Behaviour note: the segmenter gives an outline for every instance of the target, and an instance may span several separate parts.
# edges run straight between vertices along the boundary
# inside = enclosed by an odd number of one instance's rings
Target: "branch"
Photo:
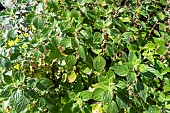
[[[151,34],[154,29],[158,23],[158,19],[150,31],[146,39],[147,41],[148,39],[148,38]]]

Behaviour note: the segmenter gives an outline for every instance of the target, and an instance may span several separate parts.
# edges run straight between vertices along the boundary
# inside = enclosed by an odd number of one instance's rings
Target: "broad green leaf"
[[[143,47],[145,48],[149,48],[147,49],[151,50],[155,49],[156,45],[157,44],[152,43],[148,43]]]
[[[50,52],[48,53],[50,54],[48,54],[51,59],[52,60],[60,57],[61,55],[60,50],[57,48],[52,47]]]
[[[148,71],[152,73],[156,76],[160,76],[160,75],[159,71],[153,68],[148,66],[149,65],[141,64],[139,67],[139,71],[143,73],[148,72]]]
[[[106,63],[105,59],[101,56],[97,56],[93,61],[93,66],[95,70],[100,71],[104,70]]]
[[[106,77],[109,81],[110,79],[111,84],[113,81],[114,79],[115,81],[115,74],[112,70],[111,67],[106,74]]]
[[[39,29],[43,29],[44,24],[42,19],[39,17],[38,17],[34,19],[33,22],[34,27],[39,30]]]
[[[160,0],[160,3],[163,5],[168,5],[168,1],[166,0]]]
[[[148,91],[148,87],[141,82],[137,81],[136,88],[137,91],[139,95],[143,100],[145,103],[146,101],[147,96],[148,98],[148,93],[147,95]]]
[[[83,109],[83,113],[92,113],[92,106],[88,105],[85,105]]]
[[[93,99],[97,101],[102,101],[103,100],[102,96],[103,98],[103,94],[105,90],[101,88],[98,88],[94,90],[92,96]]]
[[[168,84],[163,87],[163,88],[165,92],[166,92],[170,91],[170,84]]]
[[[64,46],[63,47],[67,48],[71,47],[71,38],[69,37],[64,37],[66,38],[62,38],[62,40],[60,42],[60,46]]]
[[[107,108],[107,113],[119,113],[119,111],[116,103],[114,101],[110,103],[109,104]]]
[[[8,31],[7,35],[10,40],[15,40],[17,35],[17,30],[11,30],[9,31]]]
[[[68,67],[71,67],[75,65],[77,61],[75,56],[73,55],[68,55],[65,60]]]
[[[79,44],[77,51],[77,52],[81,58],[85,61],[86,61],[87,55],[87,53],[88,55],[87,50],[84,46],[80,45]]]
[[[48,90],[51,86],[52,88],[53,84],[51,80],[47,78],[41,78],[37,84],[37,88],[41,90]]]
[[[74,113],[72,112],[73,104],[74,103],[68,103],[64,105],[62,109],[62,113]]]
[[[17,80],[21,82],[22,84],[25,80],[25,74],[20,70],[18,71],[14,74],[14,79],[15,83]]]
[[[108,103],[111,102],[113,96],[110,91],[106,90],[107,91],[104,91],[103,95],[103,99],[104,103]]]
[[[78,46],[79,42],[79,40],[75,37],[71,37],[71,42],[72,48],[74,48]]]
[[[154,105],[153,105],[149,107],[147,111],[143,112],[146,113],[160,113],[161,111],[159,107]]]
[[[75,72],[73,71],[72,71],[68,73],[67,76],[68,82],[71,83],[75,81],[77,76]]]
[[[0,57],[0,67],[7,68],[11,67],[10,66],[10,60],[6,58]]]
[[[166,53],[166,47],[164,46],[160,46],[156,51],[157,54],[161,55],[165,55]]]
[[[158,14],[159,19],[164,20],[165,16],[162,12],[157,12],[157,16]]]
[[[87,90],[83,90],[85,91],[80,92],[80,97],[81,97],[83,101],[88,101],[90,98],[91,100],[92,94],[93,93]]]
[[[160,38],[154,38],[154,42],[158,45],[163,46],[165,46],[165,42],[164,39]]]
[[[166,25],[161,23],[159,25],[159,30],[163,32],[166,30]]]
[[[56,48],[58,48],[59,42],[60,44],[60,39],[57,37],[52,37],[51,40],[52,45]]]
[[[127,104],[128,100],[125,94],[117,94],[116,96],[116,100],[117,104],[119,107],[120,108],[127,108],[128,104],[128,102]]]
[[[94,15],[96,15],[94,11],[87,11],[86,14],[87,18],[91,20],[95,20],[96,18],[96,16]]]
[[[113,56],[114,54],[114,47],[112,46],[113,45],[108,43],[106,46],[106,51],[108,51],[109,55],[109,56]]]
[[[130,30],[134,32],[137,32],[138,30],[139,29],[135,27],[131,27]]]
[[[14,105],[15,105],[15,108],[16,112],[20,113],[21,112],[25,110],[28,106],[29,102],[29,99],[24,96],[21,96],[16,102]]]
[[[39,106],[42,110],[45,110],[46,106],[47,106],[46,101],[43,97],[41,99],[40,97]]]
[[[68,89],[67,94],[68,92],[68,96],[71,100],[75,100],[76,98],[76,93],[72,92],[74,91],[69,91]]]
[[[126,76],[129,72],[129,70],[127,66],[125,65],[114,65],[116,66],[112,66],[113,71],[118,75],[121,76]]]
[[[101,44],[104,38],[103,37],[101,33],[99,32],[95,32],[94,36],[93,37],[93,42],[99,44]]]
[[[33,21],[33,19],[34,19],[36,15],[33,13],[29,13],[25,18],[25,22],[27,25],[31,25]]]
[[[14,81],[12,81],[12,76],[7,75],[3,75],[3,80],[4,78],[5,83],[10,84]]]
[[[127,81],[129,82],[133,82],[136,78],[137,77],[136,73],[133,72],[129,73],[126,77]]]
[[[82,91],[85,86],[84,85],[82,81],[78,81],[75,85],[75,89],[77,93],[78,92]]]

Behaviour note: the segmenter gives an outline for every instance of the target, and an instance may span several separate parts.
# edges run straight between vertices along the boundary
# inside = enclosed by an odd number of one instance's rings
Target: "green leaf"
[[[104,103],[108,103],[111,102],[113,96],[110,91],[106,90],[107,91],[104,91],[103,95],[103,99]]]
[[[52,37],[51,40],[52,45],[56,48],[58,48],[59,42],[60,44],[60,39],[57,37]]]
[[[143,112],[146,113],[160,113],[161,111],[159,107],[154,105],[153,105],[149,107],[147,111]]]
[[[149,65],[141,64],[139,67],[139,71],[143,73],[148,72],[148,71],[152,73],[156,76],[160,76],[160,75],[159,71],[153,68],[148,66]]]
[[[125,65],[114,65],[116,66],[112,66],[112,68],[117,75],[122,76],[126,76],[129,72],[129,70],[127,66]]]
[[[163,88],[165,92],[166,92],[170,91],[170,84],[168,84],[163,87]]]
[[[112,44],[108,43],[106,46],[106,50],[107,52],[108,50],[109,56],[113,56],[114,54],[114,46],[113,48]]]
[[[80,57],[81,58],[85,61],[86,61],[87,55],[87,53],[88,55],[87,50],[84,46],[80,45],[79,46],[77,50],[77,52]]]
[[[138,30],[139,29],[135,27],[131,27],[130,30],[134,32],[137,32]]]
[[[92,96],[93,99],[97,101],[102,101],[103,100],[102,96],[103,98],[103,94],[105,90],[101,88],[98,88],[94,90]]]
[[[78,46],[79,42],[79,40],[75,37],[71,37],[71,42],[72,48],[74,48]]]
[[[21,71],[17,71],[14,75],[14,80],[17,81],[17,80],[23,83],[25,80],[25,74],[20,70]]]
[[[114,101],[110,103],[109,104],[107,108],[107,113],[119,113],[119,111],[116,103]]]
[[[5,83],[10,84],[14,81],[12,81],[12,76],[7,75],[3,75],[3,80],[4,78]]]
[[[163,5],[168,5],[168,1],[166,0],[160,0],[160,3]]]
[[[125,94],[117,94],[116,97],[116,101],[120,109],[121,108],[127,108],[128,104],[127,100],[128,102],[128,100]]]
[[[80,97],[81,97],[83,101],[88,101],[90,98],[91,100],[92,94],[93,93],[87,90],[83,90],[85,91],[80,92]]]
[[[10,30],[7,34],[8,38],[11,40],[15,40],[17,35],[17,30]]]
[[[37,84],[37,88],[41,90],[48,90],[51,86],[52,88],[53,84],[52,81],[47,78],[41,78]]]
[[[76,92],[79,92],[83,90],[84,86],[83,82],[79,80],[75,85],[75,88]]]
[[[126,77],[127,81],[129,82],[133,82],[136,78],[137,77],[136,73],[133,72],[129,73]]]
[[[15,108],[16,112],[20,113],[26,109],[29,103],[29,98],[28,100],[25,96],[21,96],[16,102],[14,105],[15,105]]]
[[[161,12],[157,12],[157,14],[159,18],[159,19],[164,20],[165,19],[165,15]]]
[[[65,60],[68,67],[71,67],[75,65],[77,61],[75,56],[73,55],[68,55]]]
[[[86,14],[87,18],[91,20],[95,20],[96,18],[96,16],[94,15],[96,15],[94,11],[87,11]]]
[[[61,55],[60,50],[59,49],[55,47],[55,48],[52,46],[51,50],[48,55],[49,55],[49,56],[51,59],[52,60],[60,57]]]
[[[27,25],[31,25],[33,21],[33,19],[34,19],[36,15],[33,13],[29,13],[25,18],[25,22]]]
[[[159,25],[159,30],[163,32],[166,30],[166,25],[161,23]]]
[[[95,70],[100,71],[101,71],[105,68],[106,62],[106,60],[101,56],[96,56],[98,57],[94,58],[93,62],[93,66]]]
[[[161,55],[165,55],[166,53],[166,47],[164,46],[160,46],[156,51],[157,54]]]
[[[104,38],[103,37],[101,33],[99,32],[95,32],[93,39],[93,42],[99,44],[101,44]]]
[[[160,38],[154,38],[154,42],[158,45],[163,46],[165,46],[165,42],[164,39]]]
[[[9,59],[1,57],[0,58],[0,67],[7,68],[11,67],[10,66],[10,62]]]
[[[73,104],[74,103],[68,103],[64,105],[62,109],[62,113],[74,113],[72,112]]]
[[[34,27],[39,30],[39,29],[43,29],[44,24],[42,19],[39,17],[38,17],[34,19],[33,22]]]
[[[149,48],[147,49],[152,50],[156,48],[156,44],[152,43],[148,43],[143,47],[145,48]]]
[[[148,94],[148,89],[146,85],[145,85],[141,82],[137,81],[136,88],[137,91],[140,97],[142,98],[145,103],[146,101],[147,96],[148,98],[148,96],[147,92]]]

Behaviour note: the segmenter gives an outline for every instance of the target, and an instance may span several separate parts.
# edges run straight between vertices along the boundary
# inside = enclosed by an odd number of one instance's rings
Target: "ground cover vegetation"
[[[0,112],[5,113],[94,113],[170,113],[170,20],[170,1],[164,0],[11,0],[0,0],[1,4],[0,21]]]

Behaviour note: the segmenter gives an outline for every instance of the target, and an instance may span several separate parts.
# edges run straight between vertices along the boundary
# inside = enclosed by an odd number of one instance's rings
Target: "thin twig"
[[[148,39],[148,38],[151,34],[154,29],[158,23],[158,19],[150,31],[146,39],[147,41]]]

